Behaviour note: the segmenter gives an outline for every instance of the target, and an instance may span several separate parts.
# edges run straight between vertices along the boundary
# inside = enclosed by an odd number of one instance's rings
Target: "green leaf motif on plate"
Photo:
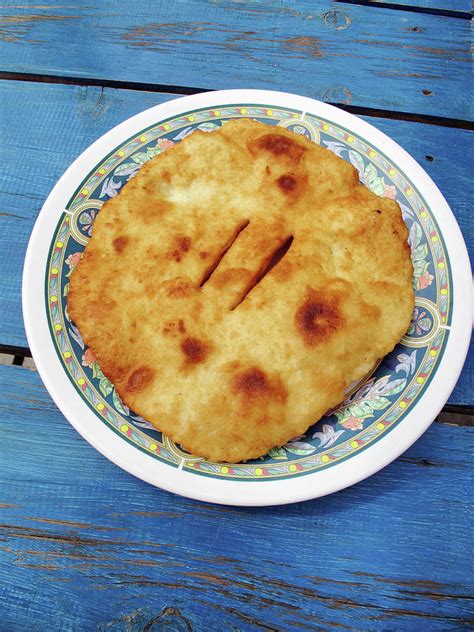
[[[366,168],[364,172],[364,178],[367,185],[375,194],[379,195],[383,195],[385,188],[385,182],[383,177],[379,177],[377,170],[372,163],[369,163]]]
[[[106,397],[112,392],[113,388],[113,386],[111,382],[104,375],[99,381],[99,388],[102,394]]]
[[[274,447],[268,451],[268,456],[276,460],[287,460],[287,455],[285,451],[282,447]]]
[[[293,454],[300,456],[305,456],[311,454],[316,451],[316,447],[308,443],[300,441],[295,441],[287,443],[283,446],[286,451]]]
[[[358,171],[361,178],[364,178],[365,165],[364,161],[359,153],[350,149],[348,152],[349,159],[351,163]]]
[[[114,387],[113,392],[113,398],[112,396],[114,406],[118,412],[124,415],[128,416],[130,412],[129,408],[123,404]]]

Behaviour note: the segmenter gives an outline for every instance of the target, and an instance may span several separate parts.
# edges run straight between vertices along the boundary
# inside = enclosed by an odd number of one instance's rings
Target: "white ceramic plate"
[[[91,145],[69,168],[49,195],[34,227],[25,262],[23,285],[23,308],[28,339],[38,370],[53,399],[72,425],[99,451],[125,470],[154,485],[193,498],[225,504],[262,505],[290,503],[329,494],[357,482],[379,470],[405,451],[428,427],[447,400],[461,371],[470,338],[470,265],[460,230],[443,196],[421,167],[399,146],[378,130],[356,117],[324,103],[289,94],[263,91],[237,90],[201,94],[177,99],[150,109],[125,121]],[[211,131],[228,119],[245,116],[293,129],[350,161],[359,171],[361,180],[377,194],[397,198],[409,229],[415,272],[416,306],[411,327],[396,349],[383,360],[374,373],[351,390],[345,402],[308,430],[307,434],[271,451],[265,458],[241,464],[214,463],[189,455],[124,406],[69,319],[66,308],[68,278],[91,234],[94,219],[106,199],[115,195],[142,163],[176,143],[196,128]]]

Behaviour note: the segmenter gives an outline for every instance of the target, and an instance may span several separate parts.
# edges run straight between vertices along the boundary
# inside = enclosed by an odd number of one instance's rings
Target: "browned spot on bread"
[[[175,326],[176,325],[172,322],[168,322],[163,325],[162,330],[163,335],[167,335],[174,332]]]
[[[241,396],[243,400],[256,400],[271,399],[283,402],[287,400],[287,391],[280,379],[277,377],[271,377],[258,367],[255,366],[233,375],[232,380],[232,391]]]
[[[296,141],[280,134],[270,133],[272,134],[266,134],[249,143],[248,148],[250,153],[254,154],[260,151],[267,151],[278,157],[286,157],[291,161],[296,163],[299,162],[306,149]]]
[[[162,173],[162,178],[165,182],[169,183],[171,179],[171,175],[169,171],[168,170],[164,170]]]
[[[177,238],[178,246],[181,252],[188,252],[190,248],[191,244],[191,240],[189,237],[183,236],[185,237],[179,237]]]
[[[269,390],[269,384],[265,374],[260,368],[252,368],[236,376],[234,382],[234,386],[236,391],[242,392],[246,395],[250,396],[262,393]]]
[[[189,251],[191,244],[191,238],[184,236],[177,236],[175,242],[176,242],[176,246],[168,255],[169,258],[179,262],[181,261],[185,253]]]
[[[168,297],[178,298],[182,298],[189,297],[195,291],[195,287],[191,282],[184,278],[179,278],[163,282],[161,287],[162,287]]]
[[[179,250],[175,250],[168,254],[170,259],[174,259],[177,262],[181,262],[181,261],[183,257],[183,253]]]
[[[169,321],[165,322],[162,329],[162,333],[165,335],[171,335],[175,337],[186,332],[184,321],[180,319],[179,321]]]
[[[145,366],[141,366],[132,373],[127,380],[126,389],[129,393],[132,392],[138,392],[143,390],[152,382],[155,372],[152,368]]]
[[[318,293],[311,289],[305,301],[297,310],[295,316],[295,321],[297,329],[302,336],[306,345],[313,346],[328,339],[344,324],[345,320],[340,312],[337,299]]]
[[[170,287],[168,291],[168,296],[173,297],[186,297],[191,294],[192,288],[186,283],[180,283],[173,287]]]
[[[284,174],[279,177],[276,182],[279,187],[284,193],[288,193],[292,191],[296,188],[297,184],[296,179],[292,176],[288,174]]]
[[[204,260],[210,256],[210,253],[206,251],[201,251],[199,254],[200,259]]]
[[[209,345],[198,339],[193,337],[189,337],[181,342],[181,349],[184,354],[186,358],[187,363],[193,364],[197,364],[203,362],[207,356],[209,352]]]
[[[128,242],[129,241],[127,236],[120,236],[113,240],[113,246],[117,253],[120,253],[124,249]]]

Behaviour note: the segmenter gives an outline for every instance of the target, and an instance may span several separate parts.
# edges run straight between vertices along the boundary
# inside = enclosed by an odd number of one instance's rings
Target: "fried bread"
[[[119,193],[104,204],[94,223],[93,234],[70,280],[68,312],[125,404],[189,451],[216,461],[236,462],[256,457],[300,434],[343,399],[346,386],[364,376],[378,360],[391,351],[409,326],[414,303],[410,250],[399,206],[393,200],[377,196],[359,182],[357,170],[333,153],[290,131],[247,119],[231,120],[214,133],[196,131],[170,149],[147,162]]]

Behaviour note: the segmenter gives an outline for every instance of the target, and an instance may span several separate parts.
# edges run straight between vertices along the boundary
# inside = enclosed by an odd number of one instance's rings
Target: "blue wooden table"
[[[472,164],[472,89],[470,1],[466,0],[319,1],[259,0],[98,1],[67,3],[45,0],[39,4],[18,0],[0,5],[0,97],[2,156],[0,179],[0,353],[16,354],[16,365],[0,366],[0,562],[0,630],[71,630],[134,631],[155,630],[331,630],[337,628],[383,630],[460,630],[474,627],[472,509],[474,428],[469,423],[473,408],[473,349],[445,410],[459,417],[440,416],[421,439],[393,464],[364,482],[329,497],[289,506],[257,509],[223,507],[184,499],[154,488],[118,469],[87,444],[57,410],[36,372],[18,363],[29,354],[21,313],[21,272],[29,234],[48,192],[72,160],[102,133],[135,113],[179,95],[224,88],[256,88],[284,90],[327,101],[359,115],[395,139],[427,170],[447,199],[462,230],[473,261]]]

